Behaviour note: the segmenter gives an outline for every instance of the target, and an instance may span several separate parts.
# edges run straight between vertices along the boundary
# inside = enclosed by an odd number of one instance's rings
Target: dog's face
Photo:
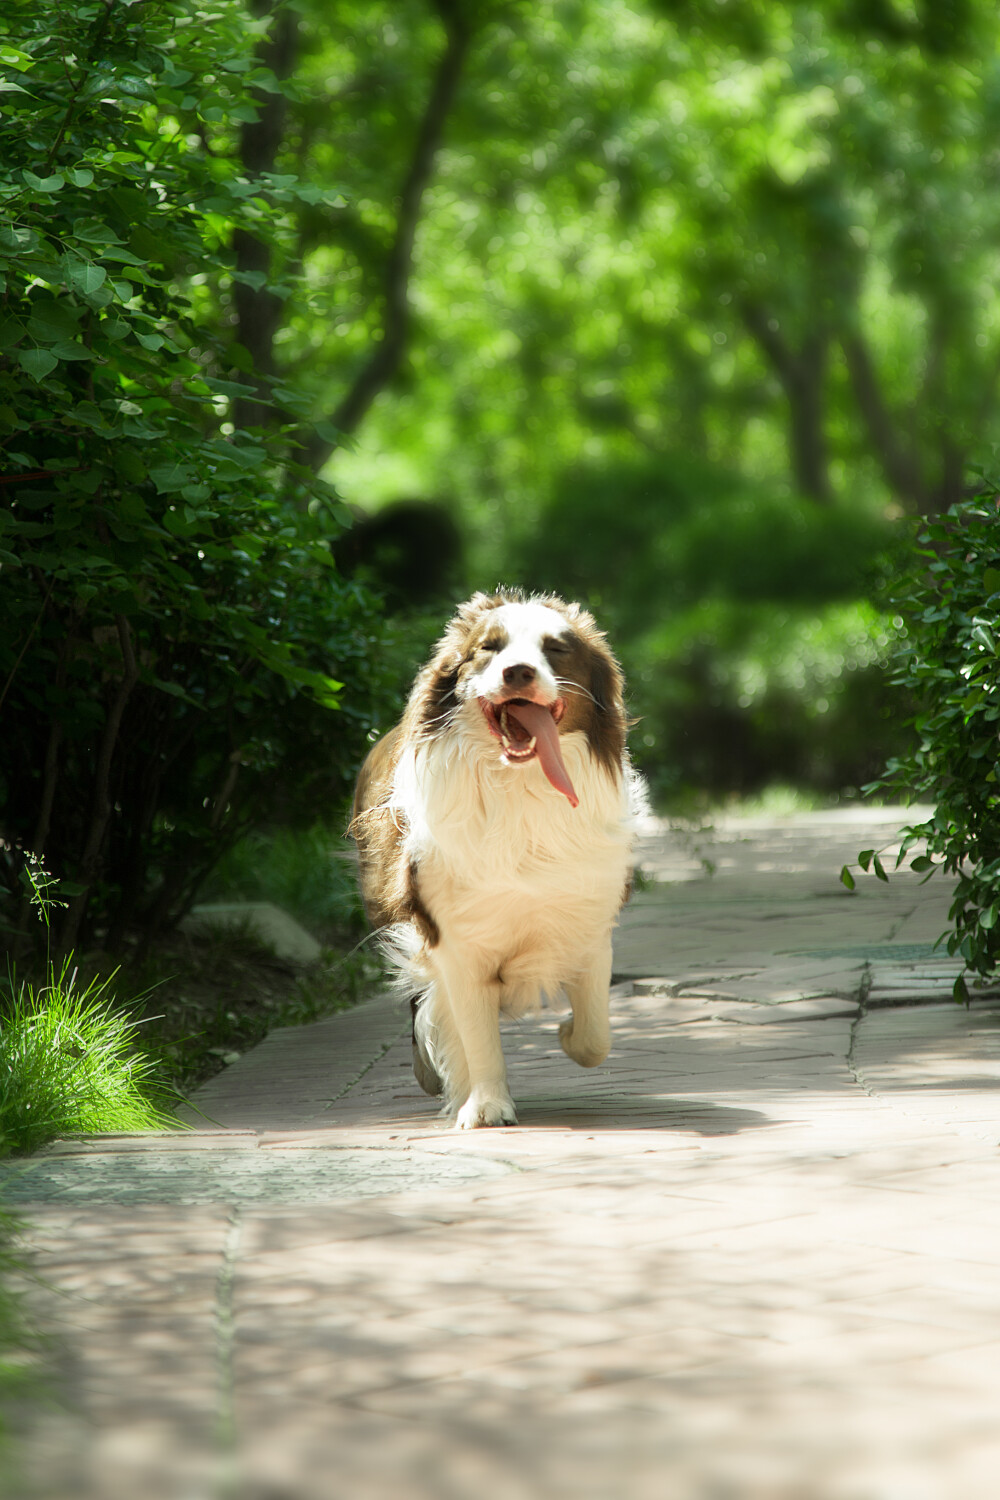
[[[626,727],[620,670],[589,614],[556,598],[527,599],[504,593],[493,596],[477,595],[460,608],[440,643],[435,658],[422,675],[414,696],[422,734],[441,733],[458,712],[471,717],[482,730],[485,749],[492,745],[507,765],[526,765],[537,758],[552,785],[576,805],[577,797],[562,760],[559,737],[578,730],[585,732],[592,752],[611,772],[621,767]]]

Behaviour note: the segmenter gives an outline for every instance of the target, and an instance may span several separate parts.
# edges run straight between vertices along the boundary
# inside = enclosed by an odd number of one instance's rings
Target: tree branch
[[[448,117],[454,104],[472,32],[455,0],[437,0],[437,8],[446,31],[446,45],[438,62],[427,103],[416,136],[412,157],[401,189],[394,236],[388,254],[383,280],[383,313],[380,339],[328,421],[345,436],[355,431],[375,399],[396,374],[405,355],[410,328],[409,284],[412,276],[414,244],[424,195],[430,181]],[[308,445],[307,461],[318,470],[338,445],[315,436]]]

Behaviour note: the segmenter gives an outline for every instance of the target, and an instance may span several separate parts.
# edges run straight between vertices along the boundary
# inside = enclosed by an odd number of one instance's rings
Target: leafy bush
[[[1000,677],[1000,490],[990,483],[976,500],[953,507],[946,516],[928,524],[920,536],[918,554],[924,561],[922,571],[911,579],[899,605],[905,615],[907,630],[894,675],[921,705],[914,721],[918,742],[909,754],[889,760],[885,773],[870,789],[932,801],[936,810],[927,822],[906,826],[897,868],[915,843],[926,839],[926,850],[911,861],[911,867],[929,876],[941,868],[958,877],[949,916],[954,926],[947,938],[948,953],[961,955],[968,969],[984,978],[995,971],[1000,955]],[[886,878],[872,851],[865,851],[861,864]],[[956,999],[968,999],[963,978],[956,982]]]
[[[189,905],[212,862],[247,829],[271,820],[312,822],[318,808],[343,801],[385,688],[376,665],[379,609],[364,589],[337,578],[329,545],[347,518],[335,497],[299,459],[303,434],[295,391],[252,370],[247,350],[232,340],[230,308],[241,276],[258,288],[265,272],[236,271],[232,244],[240,232],[275,245],[293,181],[246,178],[223,147],[279,85],[252,50],[261,26],[230,0],[207,9],[174,0],[143,6],[88,0],[53,11],[15,0],[0,21],[0,56],[5,146],[0,172],[0,437],[5,505],[0,511],[0,700],[5,748],[0,774],[0,829],[12,847],[44,851],[72,894],[60,939],[65,950],[82,936],[169,924]],[[237,426],[238,403],[250,397],[269,425]]]

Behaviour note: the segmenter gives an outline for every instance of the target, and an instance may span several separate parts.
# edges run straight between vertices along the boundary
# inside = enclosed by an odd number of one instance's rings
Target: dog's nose
[[[503,678],[505,685],[513,687],[525,687],[534,682],[537,674],[535,668],[528,664],[517,664],[503,668]]]

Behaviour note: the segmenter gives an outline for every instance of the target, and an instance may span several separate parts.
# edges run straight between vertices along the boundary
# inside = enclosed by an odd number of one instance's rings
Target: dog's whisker
[[[436,716],[427,718],[422,721],[421,727],[424,732],[430,731],[441,725],[445,725],[451,722],[458,712],[458,706],[447,710]]]
[[[557,686],[566,690],[566,695],[571,696],[575,695],[588,698],[598,707],[602,707],[593,693],[583,685],[571,679],[562,678],[557,676],[555,679]]]

